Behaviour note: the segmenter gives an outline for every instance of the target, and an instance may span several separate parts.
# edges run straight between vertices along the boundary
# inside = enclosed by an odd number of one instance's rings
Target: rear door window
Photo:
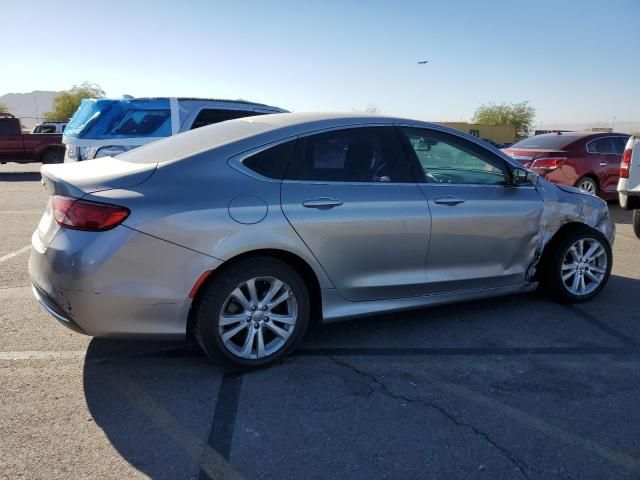
[[[298,142],[292,163],[287,175],[288,179],[295,180],[325,182],[356,182],[407,183],[415,181],[408,159],[402,150],[395,132],[391,127],[363,127],[332,131],[301,138]]]
[[[258,115],[262,115],[262,112],[257,112],[245,110],[210,109],[202,109],[196,117],[190,129],[194,129],[228,120]]]

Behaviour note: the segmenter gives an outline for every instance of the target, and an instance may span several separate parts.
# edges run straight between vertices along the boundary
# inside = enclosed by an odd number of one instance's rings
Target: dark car
[[[522,140],[503,151],[540,175],[550,182],[577,187],[597,195],[606,200],[617,199],[617,186],[622,156],[629,135],[616,133],[564,132],[538,135]]]

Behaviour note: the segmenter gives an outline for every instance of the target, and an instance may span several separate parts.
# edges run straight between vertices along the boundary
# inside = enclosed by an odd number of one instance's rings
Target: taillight
[[[625,179],[629,178],[629,171],[631,162],[632,152],[632,146],[627,145],[627,147],[624,151],[622,158],[619,174],[620,178],[624,178]]]
[[[565,157],[542,157],[534,160],[530,168],[535,171],[548,172],[554,170],[560,166],[568,159]]]
[[[52,197],[52,210],[54,218],[58,224],[67,228],[86,231],[103,231],[111,229],[115,227],[124,221],[131,212],[128,208],[116,205],[94,202],[56,195]]]

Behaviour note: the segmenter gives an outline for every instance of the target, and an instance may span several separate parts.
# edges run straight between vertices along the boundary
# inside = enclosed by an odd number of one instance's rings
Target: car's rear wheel
[[[640,209],[635,209],[634,211],[633,209],[632,222],[633,226],[635,235],[639,238],[640,238]]]
[[[199,344],[213,360],[227,367],[245,369],[264,366],[275,362],[289,355],[301,341],[308,327],[310,312],[309,294],[301,277],[288,264],[273,258],[261,257],[241,261],[215,276],[203,289],[194,306],[194,334]]]
[[[541,267],[541,280],[544,291],[558,301],[565,303],[572,303],[585,301],[591,299],[603,289],[609,278],[612,265],[612,253],[610,245],[606,237],[596,230],[585,226],[578,229],[573,229],[560,234],[547,248],[550,249],[544,257]]]
[[[54,148],[56,149],[51,149],[45,152],[42,158],[42,164],[54,164],[63,163],[64,159],[64,153],[62,149]]]
[[[582,177],[576,184],[577,188],[581,189],[594,195],[598,195],[598,187],[596,182],[593,178],[589,177]]]

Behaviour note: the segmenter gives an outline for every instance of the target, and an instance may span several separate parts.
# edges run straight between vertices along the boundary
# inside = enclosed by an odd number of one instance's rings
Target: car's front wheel
[[[612,265],[612,252],[611,247],[606,237],[596,230],[587,226],[563,232],[546,248],[550,249],[543,258],[541,269],[541,280],[543,289],[553,298],[561,302],[568,303],[582,302],[591,299],[603,289],[609,278]]]
[[[310,314],[309,293],[300,275],[286,263],[274,258],[260,257],[241,261],[223,271],[204,286],[194,306],[194,334],[199,344],[213,360],[227,367],[245,369],[259,367],[275,362],[290,354],[301,341],[308,327]]]

